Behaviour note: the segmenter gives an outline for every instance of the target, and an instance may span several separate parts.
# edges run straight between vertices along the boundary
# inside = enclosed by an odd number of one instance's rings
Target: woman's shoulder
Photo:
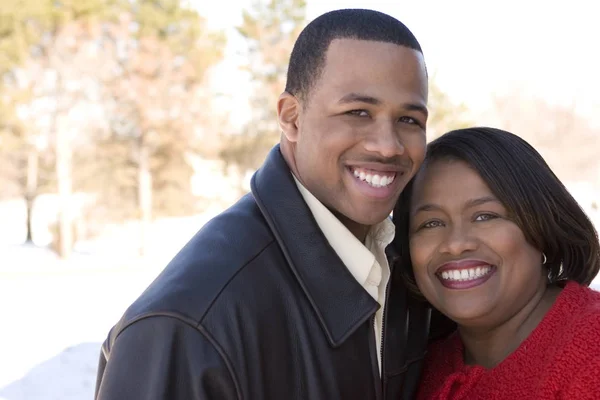
[[[564,299],[561,303],[561,309],[562,320],[560,324],[563,332],[554,332],[559,336],[554,339],[561,337],[566,342],[562,343],[571,351],[582,352],[592,351],[600,355],[600,292],[574,282],[568,282],[563,290]]]
[[[597,398],[597,394],[600,389],[600,380],[596,379],[600,371],[600,292],[570,281],[563,290],[564,300],[563,319],[559,330],[552,332],[555,341],[553,345],[556,353],[548,367],[548,385],[553,387],[557,393],[562,393],[565,398]]]
[[[583,325],[578,328],[587,327],[595,330],[600,322],[600,292],[572,281],[566,284],[563,290],[564,301],[562,303],[564,306],[565,315],[570,319],[572,324]]]

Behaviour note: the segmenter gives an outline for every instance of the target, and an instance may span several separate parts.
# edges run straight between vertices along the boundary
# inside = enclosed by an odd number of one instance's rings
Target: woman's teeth
[[[438,274],[442,279],[452,281],[468,281],[480,278],[488,274],[492,271],[492,266],[483,266],[481,267],[473,268],[457,270],[446,270]]]

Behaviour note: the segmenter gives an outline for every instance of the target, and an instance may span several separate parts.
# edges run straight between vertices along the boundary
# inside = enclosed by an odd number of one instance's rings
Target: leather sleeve
[[[110,349],[106,349],[108,341],[104,344],[100,357],[95,400],[215,400],[241,400],[239,387],[225,359],[203,331],[177,318],[165,316],[154,316],[138,320],[124,329],[113,342]]]

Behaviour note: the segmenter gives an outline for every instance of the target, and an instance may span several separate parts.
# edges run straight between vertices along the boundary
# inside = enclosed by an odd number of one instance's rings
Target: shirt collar
[[[341,222],[330,210],[325,207],[294,175],[294,179],[301,194],[312,213],[318,226],[322,231],[328,242],[349,271],[360,284],[364,286],[370,273],[376,257],[370,249],[373,245],[380,246],[385,249],[393,240],[395,233],[395,227],[392,221],[388,218],[378,224],[373,226],[368,232],[365,244],[361,243]]]

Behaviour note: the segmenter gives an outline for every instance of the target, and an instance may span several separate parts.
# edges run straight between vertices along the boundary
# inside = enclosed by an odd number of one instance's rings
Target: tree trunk
[[[38,183],[38,153],[37,149],[33,148],[28,151],[27,168],[27,175],[25,199],[26,205],[26,226],[27,230],[26,243],[33,243],[32,215],[33,205],[35,199],[37,195]]]
[[[139,148],[138,181],[138,195],[140,222],[140,246],[139,250],[141,255],[145,255],[147,251],[148,241],[148,231],[152,216],[152,178],[150,169],[149,152],[147,147],[142,141]]]
[[[30,244],[33,243],[32,215],[33,203],[33,198],[27,197],[25,198],[26,204],[26,243]]]
[[[56,133],[56,172],[58,191],[59,210],[58,217],[58,232],[59,236],[58,241],[58,253],[61,258],[65,259],[71,256],[74,239],[73,236],[71,208],[72,185],[71,152],[68,127],[66,124],[59,124]]]

